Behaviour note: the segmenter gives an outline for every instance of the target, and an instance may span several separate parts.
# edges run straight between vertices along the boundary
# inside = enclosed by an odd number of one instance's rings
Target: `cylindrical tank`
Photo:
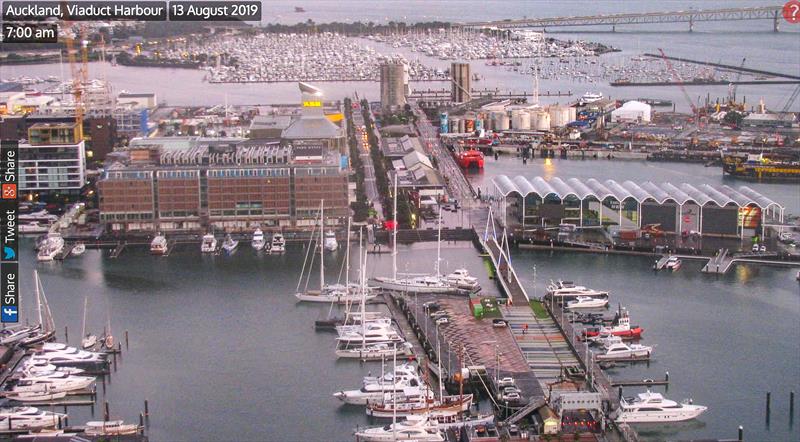
[[[543,131],[549,131],[551,119],[549,113],[545,111],[538,111],[531,113],[531,121],[530,127],[532,130]]]
[[[521,110],[512,111],[512,121],[511,123],[514,130],[529,130],[531,125],[530,115],[527,111]]]
[[[550,107],[548,110],[550,117],[550,127],[563,127],[570,122],[570,112],[569,107],[563,106],[555,105]]]
[[[458,133],[458,124],[459,118],[449,118],[449,132],[452,133]]]
[[[449,126],[448,119],[448,113],[444,112],[440,114],[440,133],[448,133]]]
[[[569,122],[576,121],[577,119],[577,111],[576,107],[570,106],[569,108],[568,106],[569,112]]]
[[[479,118],[475,120],[475,131],[480,131],[484,129],[484,122],[482,118]]]
[[[458,133],[464,133],[466,130],[466,123],[465,119],[459,119],[458,122]]]
[[[508,130],[510,122],[507,113],[501,111],[501,112],[492,112],[492,118],[494,126],[494,130],[499,131]]]

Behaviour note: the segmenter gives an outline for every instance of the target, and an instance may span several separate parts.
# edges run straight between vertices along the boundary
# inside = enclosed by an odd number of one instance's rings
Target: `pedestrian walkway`
[[[564,368],[580,364],[556,324],[551,318],[537,318],[529,305],[518,305],[502,308],[501,312],[508,323],[514,337],[530,367],[541,384],[542,388],[546,391],[549,384],[557,381]]]

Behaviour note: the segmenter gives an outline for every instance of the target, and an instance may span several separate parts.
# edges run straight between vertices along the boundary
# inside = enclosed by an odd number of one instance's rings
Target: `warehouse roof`
[[[512,179],[505,175],[500,175],[492,179],[496,189],[505,197],[513,193],[524,196],[535,194],[543,198],[550,196],[554,196],[562,200],[570,195],[582,200],[590,196],[600,200],[611,198],[620,201],[631,198],[639,202],[652,201],[662,204],[669,200],[681,205],[691,201],[702,206],[713,203],[720,207],[732,204],[740,207],[755,205],[763,209],[775,206],[783,210],[783,206],[747,186],[741,186],[738,190],[726,185],[714,186],[703,184],[696,186],[686,183],[675,185],[671,183],[656,184],[650,181],[638,184],[628,180],[621,183],[610,179],[601,182],[593,178],[583,181],[576,178],[570,178],[565,181],[557,177],[547,180],[540,176],[534,177],[531,181],[521,175]]]

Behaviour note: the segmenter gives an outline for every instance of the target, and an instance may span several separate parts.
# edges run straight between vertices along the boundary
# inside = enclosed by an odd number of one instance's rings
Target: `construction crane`
[[[738,82],[740,81],[742,74],[742,67],[743,69],[747,58],[743,58],[736,76],[735,80],[729,84],[728,99],[728,104],[732,107],[737,107],[736,100],[736,94],[738,87]],[[742,104],[742,108],[745,106]]]
[[[700,128],[700,112],[693,102],[686,89],[682,80],[669,59],[661,48],[657,48],[661,55],[674,80],[678,85],[685,99],[691,107],[693,115],[694,115],[698,129]]]
[[[779,118],[782,120],[788,120],[792,118],[792,116],[789,112],[789,109],[794,103],[800,94],[800,84],[794,90],[784,105],[779,114]]]
[[[85,27],[80,26],[80,49],[76,48],[74,35],[68,33],[65,39],[72,80],[72,91],[75,109],[75,118],[78,143],[84,139],[83,124],[85,109],[85,104],[84,89],[88,83],[88,42],[86,35]],[[69,29],[68,23],[65,23],[65,28]]]

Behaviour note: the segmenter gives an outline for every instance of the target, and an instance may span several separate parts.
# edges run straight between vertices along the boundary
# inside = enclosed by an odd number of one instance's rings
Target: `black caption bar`
[[[19,298],[18,283],[19,279],[18,250],[18,211],[17,190],[18,168],[18,141],[1,141],[0,146],[0,198],[0,215],[2,219],[0,226],[0,245],[3,249],[0,253],[1,263],[0,262],[2,281],[2,287],[0,303],[0,322],[19,322]]]
[[[3,42],[8,43],[56,43],[58,40],[58,26],[54,23],[21,23],[7,22],[2,25]]]
[[[161,1],[9,1],[2,3],[4,21],[31,21],[44,20],[53,18],[61,20],[76,21],[134,20],[141,21],[165,21],[167,17],[167,1]]]
[[[169,4],[169,21],[260,21],[262,16],[260,1],[171,1]]]

